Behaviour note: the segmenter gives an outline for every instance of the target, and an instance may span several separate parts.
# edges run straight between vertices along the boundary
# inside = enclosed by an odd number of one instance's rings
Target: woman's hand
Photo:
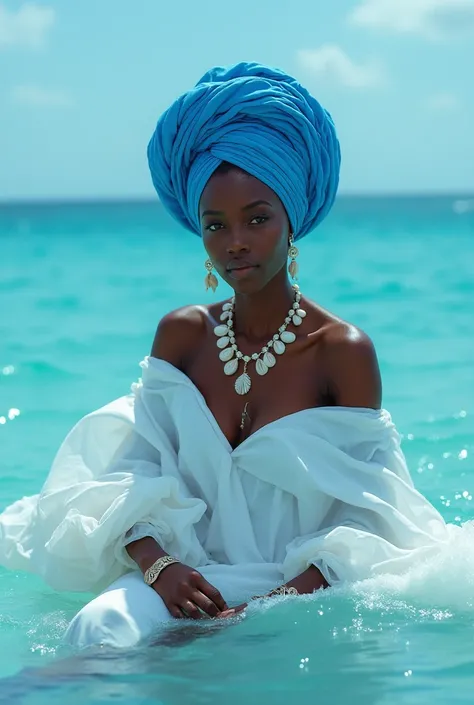
[[[311,566],[296,578],[286,583],[284,587],[291,588],[296,588],[298,594],[311,594],[317,590],[328,587],[328,584],[319,570],[315,566]],[[226,618],[234,616],[245,610],[248,606],[247,602],[230,609],[228,609],[218,616],[221,618]],[[264,598],[271,599],[272,591],[267,595],[263,595],[252,599]]]
[[[299,594],[310,594],[322,588],[327,588],[329,586],[321,572],[314,566],[310,566],[307,570],[286,584],[287,587],[295,587]]]
[[[163,570],[157,579],[152,585],[153,589],[160,595],[171,615],[177,619],[187,617],[193,619],[221,617],[221,613],[230,611],[219,591],[204,579],[199,572],[186,565],[179,563],[174,563]]]
[[[310,566],[308,569],[294,579],[282,586],[286,588],[296,588],[298,595],[311,594],[320,589],[330,587],[321,572],[314,566]],[[230,610],[228,610],[221,615],[223,618],[231,616],[244,610],[248,605],[246,602]],[[257,596],[252,599],[270,599],[274,596],[278,595],[278,591],[272,591],[266,595]]]

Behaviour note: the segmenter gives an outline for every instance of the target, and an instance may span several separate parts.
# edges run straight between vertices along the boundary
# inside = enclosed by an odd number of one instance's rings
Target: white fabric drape
[[[388,412],[336,407],[317,408],[294,413],[263,427],[233,451],[197,388],[182,372],[165,362],[147,357],[142,363],[142,380],[128,395],[83,418],[63,441],[40,495],[19,500],[0,515],[0,565],[37,572],[55,589],[98,592],[135,566],[123,547],[133,536],[153,534],[165,550],[193,567],[213,566],[213,571],[232,574],[240,591],[236,598],[248,599],[247,589],[255,590],[255,573],[262,575],[262,588],[288,580],[315,563],[330,583],[361,580],[382,573],[401,573],[434,553],[451,539],[457,527],[447,526],[440,515],[414,487],[400,448],[399,437]]]

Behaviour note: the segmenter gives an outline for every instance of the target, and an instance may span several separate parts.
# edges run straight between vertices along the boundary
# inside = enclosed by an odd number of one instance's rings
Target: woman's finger
[[[235,610],[233,609],[229,609],[219,614],[219,619],[226,619],[235,616]]]
[[[200,590],[195,590],[192,595],[191,599],[193,603],[197,605],[208,617],[213,618],[219,615],[220,611],[216,604],[204,594]]]
[[[205,579],[202,575],[198,574],[196,581],[196,587],[209,599],[215,604],[219,612],[229,609],[220,592],[213,586],[209,583]]]
[[[203,615],[197,606],[190,600],[185,600],[181,605],[181,610],[190,618],[195,620],[202,619]]]
[[[179,607],[175,605],[171,605],[168,609],[172,617],[178,619],[182,619],[184,616],[182,612]]]
[[[218,616],[223,619],[235,616],[239,614],[245,610],[248,605],[247,604],[243,604],[236,607],[232,608],[231,608],[219,614]]]

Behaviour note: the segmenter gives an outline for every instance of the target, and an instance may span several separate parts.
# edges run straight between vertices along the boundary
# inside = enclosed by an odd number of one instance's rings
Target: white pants
[[[102,593],[86,605],[72,620],[63,638],[67,644],[77,647],[84,647],[94,645],[104,645],[123,648],[132,646],[154,634],[167,623],[174,621],[161,598],[154,589],[146,585],[140,573],[134,572],[121,577],[113,583]],[[282,580],[282,576],[274,565],[260,564],[249,566],[212,565],[198,569],[204,577],[221,592],[228,605],[236,605],[249,599],[252,595],[261,594],[275,588]]]

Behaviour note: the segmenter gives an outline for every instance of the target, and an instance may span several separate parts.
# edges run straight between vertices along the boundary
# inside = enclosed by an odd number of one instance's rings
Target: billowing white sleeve
[[[133,570],[137,568],[136,564],[130,556],[125,548],[131,543],[147,537],[153,538],[162,548],[166,545],[166,541],[162,531],[160,531],[160,527],[151,521],[142,521],[134,524],[119,540],[116,545],[116,557],[119,562]]]
[[[322,517],[317,531],[295,538],[287,547],[283,569],[285,580],[290,580],[315,564],[330,585],[361,580],[386,572],[401,574],[418,561],[426,559],[438,552],[440,543],[449,542],[449,533],[442,517],[428,501],[415,489],[400,447],[399,437],[393,427],[382,414],[358,414],[348,412],[347,417],[352,426],[342,427],[340,436],[331,438],[330,429],[318,448],[318,462],[311,465],[309,480],[316,493],[324,493],[331,501],[326,516]]]
[[[135,424],[133,400],[125,397],[83,418],[69,434],[60,448],[41,493],[37,496],[24,498],[7,509],[0,517],[0,563],[11,569],[24,569],[38,573],[54,588],[60,590],[98,592],[122,574],[137,567],[125,551],[126,533],[131,529],[147,523],[164,549],[182,561],[195,567],[207,564],[207,557],[196,535],[195,526],[206,510],[205,502],[191,496],[179,473],[176,454],[172,444],[165,414],[161,420],[159,408],[155,409],[158,417],[148,419],[144,411],[139,424]]]

